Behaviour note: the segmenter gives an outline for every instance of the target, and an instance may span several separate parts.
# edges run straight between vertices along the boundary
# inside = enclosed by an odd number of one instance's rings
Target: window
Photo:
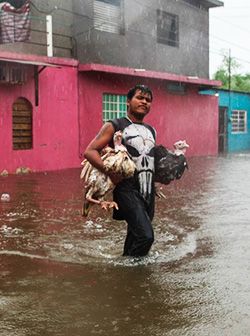
[[[13,137],[12,135],[13,143],[13,149],[15,150],[32,149],[32,106],[30,102],[24,98],[19,98],[13,103],[12,120]]]
[[[97,30],[120,34],[124,32],[124,26],[122,14],[121,5],[122,0],[94,0],[94,28]]]
[[[247,130],[247,112],[243,110],[234,110],[233,109],[231,118],[232,124],[232,133],[245,133]]]
[[[103,95],[103,120],[104,122],[117,118],[123,117],[127,115],[127,99],[126,95],[125,95],[104,94]]]
[[[187,89],[185,84],[179,83],[168,83],[167,86],[168,91],[171,93],[181,95],[185,95],[187,93]]]
[[[171,14],[164,11],[158,10],[157,11],[157,42],[160,43],[171,46],[176,47],[180,46],[179,45],[179,19],[177,15]]]

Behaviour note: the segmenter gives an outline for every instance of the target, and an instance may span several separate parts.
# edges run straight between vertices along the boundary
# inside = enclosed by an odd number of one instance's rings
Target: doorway
[[[14,103],[12,109],[12,141],[13,149],[15,150],[32,149],[33,140],[32,129],[32,106],[30,102],[25,98],[19,97]]]
[[[219,107],[219,118],[218,137],[218,153],[223,153],[227,152],[228,145],[227,142],[227,137],[228,139],[227,132],[227,126],[228,124],[227,119],[228,121],[227,114],[227,108],[225,107]]]

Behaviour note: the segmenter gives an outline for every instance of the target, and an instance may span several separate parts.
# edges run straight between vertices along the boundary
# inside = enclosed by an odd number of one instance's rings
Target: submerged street
[[[112,216],[95,206],[87,219],[81,216],[82,186],[79,178],[80,169],[0,177],[0,194],[6,193],[10,194],[10,201],[0,203],[0,336],[30,336],[34,335],[81,336],[97,335],[192,336],[248,336],[250,328],[250,293],[249,289],[250,275],[250,209],[249,205],[250,191],[250,152],[216,157],[198,157],[189,159],[189,167],[182,179],[162,188],[167,198],[157,200],[154,223],[155,233],[155,242],[149,256],[139,260],[132,260],[121,257],[126,230],[126,223],[112,220]]]

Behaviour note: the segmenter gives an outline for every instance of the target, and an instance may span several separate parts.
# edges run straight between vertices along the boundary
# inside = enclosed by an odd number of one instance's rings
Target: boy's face
[[[129,113],[138,119],[141,120],[149,113],[152,100],[151,95],[148,93],[144,93],[140,90],[137,90],[132,98],[132,99],[127,101],[128,109],[128,113]]]

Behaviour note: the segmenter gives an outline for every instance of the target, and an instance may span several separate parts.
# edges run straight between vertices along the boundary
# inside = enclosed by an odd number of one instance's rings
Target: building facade
[[[213,95],[218,95],[219,101],[218,111],[219,115],[218,134],[218,152],[222,153],[229,152],[233,152],[250,151],[250,93],[225,90],[221,89],[214,90],[210,90],[203,93]]]
[[[215,86],[220,82],[151,71],[135,71],[135,69],[95,64],[81,64],[75,60],[5,53],[0,53],[0,58],[8,69],[25,67],[23,82],[1,83],[0,88],[0,157],[0,173],[4,170],[13,173],[20,167],[26,167],[34,171],[41,171],[80,167],[83,152],[86,146],[106,120],[121,116],[126,115],[126,94],[129,88],[138,83],[148,84],[154,92],[154,100],[152,109],[147,119],[157,130],[158,136],[156,141],[172,149],[172,144],[179,139],[186,139],[190,146],[189,155],[216,155],[218,144],[218,100],[216,96],[204,95],[199,94],[200,88]]]
[[[209,95],[200,95],[200,90],[218,87],[220,82],[208,80],[208,8],[222,4],[216,0],[149,1],[111,0],[62,1],[57,0],[40,2],[33,0],[31,6],[31,37],[29,41],[4,44],[0,45],[0,173],[4,170],[13,173],[20,167],[26,167],[34,171],[52,170],[79,167],[86,146],[106,120],[126,115],[126,94],[129,88],[139,83],[147,84],[152,88],[154,95],[152,110],[147,119],[157,130],[159,142],[172,149],[172,144],[179,139],[184,139],[191,145],[187,155],[216,155],[218,151],[218,97]],[[43,28],[48,13],[53,18],[53,56],[46,56],[48,45]],[[187,13],[188,22],[194,22],[195,28],[188,25],[183,13]],[[62,26],[62,30],[55,34],[56,22]],[[193,48],[193,41],[199,44],[200,48]]]
[[[60,169],[77,166],[79,165],[78,126],[78,82],[77,78],[78,70],[76,61],[57,59],[49,60],[45,57],[34,57],[27,56],[25,59],[23,55],[4,54],[8,61],[4,62],[8,69],[17,69],[26,73],[22,82],[0,83],[0,154],[1,158],[0,163],[0,172],[6,170],[13,173],[18,168],[24,167],[29,168],[34,171],[39,171]],[[38,69],[41,70],[37,79],[34,75]],[[1,59],[4,55],[0,53]]]
[[[28,53],[39,55],[47,55],[48,38],[47,16],[51,15],[52,19],[53,45],[53,57],[72,57],[77,59],[82,63],[95,63],[151,70],[205,78],[209,78],[209,9],[224,4],[217,0],[152,0],[46,0],[42,1],[32,0],[30,6],[31,32],[30,41],[20,42],[14,44],[0,45],[0,50]]]
[[[84,63],[99,63],[165,72],[205,78],[209,78],[209,8],[223,4],[218,1],[207,1],[185,0],[180,1],[170,0],[165,1],[153,0],[94,0],[92,1],[73,1],[73,11],[82,15],[86,15],[87,19],[79,18],[73,23],[74,33],[77,43],[77,58]]]

